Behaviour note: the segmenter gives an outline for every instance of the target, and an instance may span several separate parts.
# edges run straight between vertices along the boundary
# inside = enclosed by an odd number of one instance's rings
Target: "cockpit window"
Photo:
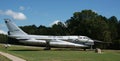
[[[84,37],[80,36],[79,39],[92,39],[88,37],[86,36],[82,36]]]
[[[79,39],[82,39],[82,37],[79,37]]]
[[[82,38],[85,39],[86,39],[86,37]]]
[[[85,37],[82,38],[84,39],[90,39],[90,38],[85,36]]]

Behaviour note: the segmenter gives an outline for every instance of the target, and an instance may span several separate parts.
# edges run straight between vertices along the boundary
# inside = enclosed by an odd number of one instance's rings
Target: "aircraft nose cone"
[[[94,42],[94,40],[89,40],[89,42]]]

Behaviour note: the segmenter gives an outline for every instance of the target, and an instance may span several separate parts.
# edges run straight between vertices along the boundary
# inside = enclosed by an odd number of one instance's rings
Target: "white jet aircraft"
[[[52,47],[86,47],[84,48],[89,47],[93,45],[94,45],[94,40],[91,39],[86,36],[52,36],[38,35],[30,35],[21,30],[18,26],[17,26],[9,19],[4,19],[6,24],[9,31],[8,32],[8,36],[14,38],[18,40],[17,43],[17,44],[20,43],[24,45],[38,46],[42,46],[47,47],[44,49],[48,50]]]

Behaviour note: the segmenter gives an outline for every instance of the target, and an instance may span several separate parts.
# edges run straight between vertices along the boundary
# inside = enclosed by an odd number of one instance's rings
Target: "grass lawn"
[[[7,58],[1,55],[0,56],[0,61],[12,61]]]
[[[28,61],[120,61],[120,50],[102,50],[102,53],[100,54],[96,53],[93,51],[82,51],[78,50],[62,49],[53,49],[49,51],[44,51],[43,48],[39,47],[41,48],[37,47],[28,47],[24,46],[26,47],[22,46],[12,46],[7,49],[5,49],[1,44],[0,47],[0,51],[6,52],[17,56],[27,60]]]

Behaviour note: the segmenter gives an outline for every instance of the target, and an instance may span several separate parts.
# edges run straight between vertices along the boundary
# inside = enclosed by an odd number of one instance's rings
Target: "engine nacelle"
[[[37,40],[33,38],[26,40],[20,40],[21,43],[34,45],[45,44],[47,42],[44,40]]]

